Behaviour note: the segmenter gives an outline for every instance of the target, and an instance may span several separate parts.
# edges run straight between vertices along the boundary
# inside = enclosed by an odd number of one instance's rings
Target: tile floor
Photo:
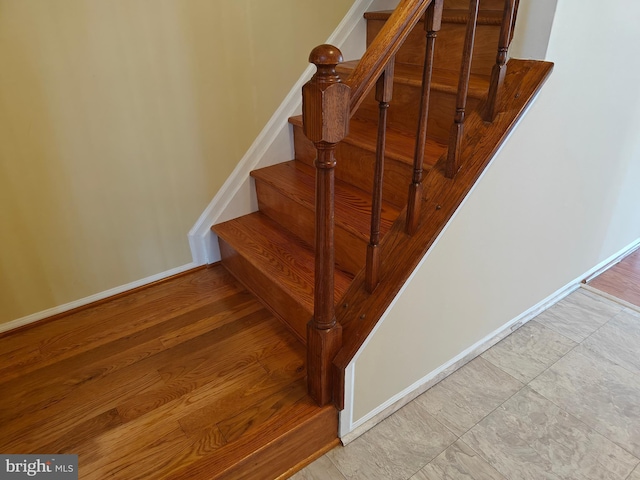
[[[424,480],[548,480],[570,479],[640,480],[640,310],[631,309],[582,287],[519,329],[347,446],[337,448],[293,476],[293,480],[397,479]]]

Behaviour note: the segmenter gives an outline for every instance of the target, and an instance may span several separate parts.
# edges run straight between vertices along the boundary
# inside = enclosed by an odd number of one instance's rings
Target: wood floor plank
[[[282,414],[286,415],[289,410],[300,401],[306,399],[307,395],[306,381],[303,378],[289,385],[286,389],[268,397],[259,403],[245,409],[236,415],[217,423],[217,425],[228,443],[237,440],[247,433],[260,428],[263,423]]]
[[[92,384],[87,384],[78,388],[73,394],[49,405],[44,409],[23,414],[9,422],[4,423],[0,440],[0,451],[12,451],[18,453],[37,453],[42,446],[51,443],[73,429],[80,422],[92,418],[116,407],[123,396],[138,394],[159,384],[163,381],[156,371],[149,371],[143,368],[138,369],[134,366],[120,371],[116,374],[107,377],[102,381]],[[38,434],[34,435],[35,430]]]
[[[640,248],[618,263],[589,282],[590,286],[638,306],[640,306]]]
[[[73,428],[68,431],[62,436],[54,440],[41,448],[41,452],[48,452],[54,454],[63,454],[67,452],[78,452],[82,449],[86,442],[87,437],[96,437],[112,429],[122,425],[123,421],[116,408],[114,408],[87,420],[76,424]]]
[[[182,416],[179,421],[184,431],[191,437],[199,435],[203,430],[214,424],[219,424],[239,414],[248,409],[259,407],[268,398],[288,392],[292,385],[304,378],[304,372],[298,372],[294,375],[275,372],[256,380],[250,387],[246,383],[236,388],[232,384],[228,385],[225,391],[219,393],[214,397],[205,398],[201,394],[188,408],[181,411]],[[196,403],[202,397],[202,401]]]
[[[205,269],[197,272],[192,276],[179,277],[175,291],[164,285],[158,286],[158,292],[150,293],[139,292],[133,295],[134,299],[122,298],[114,301],[115,306],[107,303],[71,315],[16,334],[3,336],[0,345],[0,383],[25,374],[33,370],[90,350],[166,321],[170,320],[181,314],[186,314],[211,302],[204,293],[215,294],[222,298],[240,291],[240,287],[231,282],[229,273],[221,272],[207,276]],[[39,347],[39,353],[16,360],[7,357],[2,353],[8,348],[3,345]]]
[[[7,407],[13,415],[20,413],[28,413],[28,407],[36,411],[50,403],[59,401],[74,389],[88,382],[95,382],[107,375],[140,361],[154,357],[150,361],[165,365],[174,354],[183,357],[187,354],[194,354],[202,349],[215,345],[252,323],[261,322],[268,315],[256,300],[246,292],[232,296],[237,300],[231,304],[227,301],[213,303],[194,312],[201,318],[196,324],[208,319],[212,330],[192,339],[180,332],[191,330],[190,325],[194,323],[194,318],[191,313],[178,316],[174,320],[88,351],[37,370],[30,375],[24,376],[3,387],[5,401],[0,408],[0,420],[7,420]],[[240,324],[228,326],[223,321],[216,321],[218,315],[229,317],[228,309],[234,306],[238,317],[234,320]],[[182,340],[187,344],[177,349],[159,356],[158,354],[168,349],[162,342],[166,338],[170,343]],[[59,382],[57,374],[61,370],[67,372],[65,382]],[[256,318],[244,314],[255,311]]]
[[[253,339],[255,344],[253,348],[243,348],[234,342],[229,345],[222,345],[191,360],[190,365],[185,365],[181,362],[174,366],[168,366],[159,370],[164,383],[156,388],[129,399],[118,407],[122,416],[128,420],[157,409],[161,406],[190,393],[207,386],[212,383],[221,384],[228,382],[237,373],[248,369],[254,365],[258,366],[262,377],[266,376],[266,371],[259,362],[260,358],[270,352],[280,344],[270,333],[279,330],[270,325],[260,325],[242,332],[241,341],[250,343]]]
[[[97,437],[92,447],[95,451],[104,453],[93,456],[94,461],[82,462],[79,467],[80,478],[87,479],[102,479],[106,478],[137,479],[162,478],[161,471],[168,461],[174,457],[174,451],[183,449],[190,442],[178,426],[170,422],[157,422],[149,425],[150,428],[142,438],[136,436],[135,440],[136,444],[134,449],[130,444],[130,437],[122,436]],[[110,452],[122,452],[116,456]]]
[[[220,265],[177,280],[177,294],[166,285],[158,292],[136,292],[133,299],[122,298],[73,315],[73,321],[64,318],[14,334],[0,337],[0,354],[14,365],[24,364],[19,374],[0,378],[0,450],[9,453],[78,453],[81,478],[155,479],[174,475],[184,478],[211,478],[219,473],[206,469],[206,474],[192,473],[190,467],[213,463],[220,472],[239,472],[253,464],[245,459],[260,451],[276,437],[288,446],[288,431],[297,427],[280,417],[291,403],[292,385],[305,386],[305,348],[291,332],[238,283]],[[305,404],[293,417],[308,423],[318,415],[327,415],[304,395]],[[329,428],[321,438],[335,439],[336,430],[325,420],[320,429]],[[88,322],[77,327],[86,335],[87,344],[80,344],[81,334],[72,331],[79,318]],[[231,451],[218,423],[224,424],[234,445]],[[300,460],[291,459],[292,464],[278,466],[285,471]],[[48,334],[57,336],[55,341],[43,343]],[[172,297],[179,305],[170,306]],[[250,412],[259,412],[252,420]]]

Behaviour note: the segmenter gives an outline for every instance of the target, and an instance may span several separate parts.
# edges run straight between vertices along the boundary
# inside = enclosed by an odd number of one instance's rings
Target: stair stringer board
[[[491,346],[502,338],[503,328],[495,332],[463,352],[423,378],[419,380],[361,418],[354,421],[353,403],[354,388],[356,377],[354,366],[359,356],[364,350],[376,331],[383,325],[384,321],[404,290],[408,288],[411,281],[471,194],[479,184],[494,159],[499,153],[533,104],[537,98],[552,69],[552,64],[545,62],[528,62],[541,64],[542,68],[536,75],[538,80],[530,85],[531,91],[524,93],[526,100],[508,116],[514,115],[511,120],[507,120],[502,138],[494,145],[490,154],[483,163],[481,170],[448,217],[442,224],[422,255],[390,301],[384,307],[368,334],[356,332],[357,328],[351,328],[349,337],[362,339],[356,350],[344,349],[339,353],[334,364],[338,378],[335,383],[343,382],[342,395],[338,402],[340,413],[340,428],[339,435],[344,445],[358,437],[451,373]],[[353,286],[345,297],[352,312],[340,312],[343,320],[350,317],[357,318],[364,310],[369,312],[372,306],[366,302],[353,302],[357,286]],[[477,126],[483,123],[475,111],[472,115]],[[433,198],[423,204],[423,207],[437,203]],[[467,153],[471,152],[477,145],[468,145]],[[504,328],[510,327],[518,323],[520,317]],[[515,85],[513,92],[520,92],[519,87]],[[375,316],[375,312],[371,312],[371,322]],[[515,62],[528,63],[527,61],[514,60]]]

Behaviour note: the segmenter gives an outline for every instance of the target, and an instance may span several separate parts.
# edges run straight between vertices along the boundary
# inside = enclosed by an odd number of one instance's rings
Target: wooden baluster
[[[515,0],[515,3],[514,10],[511,23],[511,27],[510,42],[513,40],[515,29],[517,18],[517,12],[518,14],[520,0]]]
[[[464,126],[466,105],[470,75],[478,13],[478,0],[470,0],[469,16],[464,44],[462,60],[456,103],[456,112],[450,135],[445,173],[447,178],[453,178],[459,169],[460,165],[461,146],[464,130]]]
[[[427,129],[431,83],[436,38],[441,26],[443,7],[443,0],[433,0],[426,12],[425,20],[426,42],[425,58],[423,72],[421,97],[414,160],[414,167],[412,181],[409,188],[406,227],[406,233],[412,235],[418,228],[423,189],[422,185],[423,167],[427,134]]]
[[[372,198],[371,225],[370,241],[367,247],[367,253],[365,283],[367,291],[371,293],[379,283],[379,272],[380,258],[379,253],[380,231],[384,168],[386,137],[387,111],[392,97],[395,57],[393,57],[376,84],[376,93],[375,97],[379,104],[379,116],[376,155],[376,160]]]
[[[341,81],[334,68],[343,60],[339,49],[330,45],[321,45],[312,50],[309,61],[317,66],[317,72],[303,88],[303,117],[304,133],[314,144],[317,150],[316,167],[316,210],[314,315],[307,327],[307,373],[309,394],[321,406],[332,401],[332,361],[342,344],[342,326],[337,323],[335,314],[334,283],[335,254],[334,247],[334,170],[336,165],[335,152],[336,146],[348,133],[350,88]]]
[[[497,106],[507,69],[507,63],[508,49],[512,38],[515,19],[515,14],[518,0],[505,0],[503,16],[496,60],[492,70],[489,90],[486,105],[483,114],[484,121],[493,122],[497,113]]]

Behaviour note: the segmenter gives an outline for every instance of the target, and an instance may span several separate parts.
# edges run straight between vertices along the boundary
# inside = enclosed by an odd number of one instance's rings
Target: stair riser
[[[479,5],[481,10],[496,10],[503,11],[505,2],[504,0],[480,0]],[[444,7],[448,9],[469,9],[469,0],[444,0]]]
[[[261,271],[239,253],[222,238],[218,238],[222,260],[222,264],[243,284],[262,301],[262,303],[285,323],[306,346],[306,325],[313,315],[305,306],[298,303],[292,298],[284,288],[276,284]]]
[[[256,189],[260,211],[304,241],[312,247],[315,242],[315,223],[314,210],[299,203],[284,195],[267,183],[256,180]],[[336,256],[336,266],[344,271],[354,275],[365,265],[366,255],[366,240],[345,230],[336,224],[335,232]]]
[[[419,111],[419,101],[421,88],[401,83],[395,83],[393,95],[388,112],[387,126],[414,135],[416,134]],[[427,132],[429,138],[445,144],[448,140],[451,127],[454,119],[456,98],[454,94],[432,90],[430,98],[428,127]],[[371,92],[357,111],[356,118],[366,119],[377,124],[379,112],[378,103],[375,99],[375,92]],[[468,111],[476,109],[480,103],[479,99],[468,97],[467,104]]]
[[[348,141],[343,141],[338,146],[336,155],[337,157],[336,178],[340,179],[366,191],[371,191],[374,177],[375,155],[374,153],[357,146],[349,144]],[[386,201],[400,208],[404,207],[407,203],[408,190],[412,174],[411,166],[403,162],[392,159],[386,157],[385,162],[383,189],[383,196]],[[306,138],[301,127],[294,125],[294,140],[296,155],[296,159],[313,166],[316,155],[314,144]]]
[[[443,23],[442,28],[437,37],[434,61],[434,67],[450,70],[459,71],[461,64],[463,45],[466,27],[464,24]],[[490,75],[493,65],[495,64],[500,26],[492,25],[478,25],[476,34],[474,52],[471,70],[472,74]],[[409,35],[406,42],[400,49],[396,57],[396,62],[418,65],[423,65],[426,45],[426,38],[422,21],[420,22]],[[384,20],[374,20],[370,19],[367,23],[367,46],[374,39],[384,24]]]

